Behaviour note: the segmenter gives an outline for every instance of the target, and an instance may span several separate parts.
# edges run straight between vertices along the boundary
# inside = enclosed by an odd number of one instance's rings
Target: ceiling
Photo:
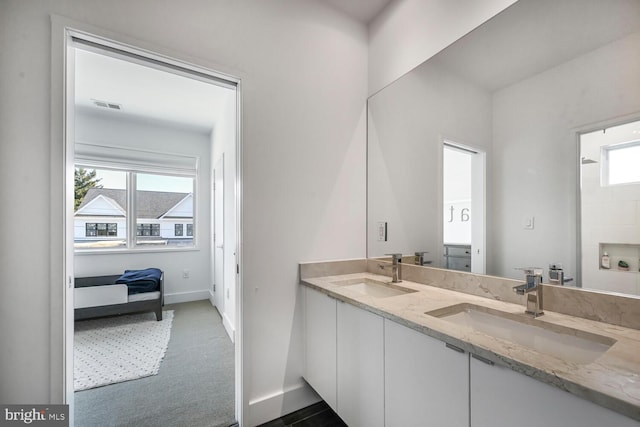
[[[321,0],[358,21],[367,24],[371,22],[392,0]]]
[[[203,132],[210,132],[228,104],[229,97],[235,97],[234,90],[125,59],[115,54],[77,47],[76,51],[75,64],[75,106],[80,111],[117,118],[144,119],[153,119],[193,128]],[[349,16],[363,23],[367,24],[385,8],[392,0],[321,0]]]
[[[640,30],[640,0],[536,0],[532,1],[519,1],[447,48],[430,60],[462,78],[475,83],[491,91],[497,90],[549,69]]]
[[[217,120],[221,118],[230,98],[235,98],[235,90],[163,70],[121,59],[110,54],[104,54],[77,48],[75,59],[75,105],[79,110],[122,118],[159,120],[205,132],[211,132]],[[119,109],[110,108],[104,104],[119,106]]]

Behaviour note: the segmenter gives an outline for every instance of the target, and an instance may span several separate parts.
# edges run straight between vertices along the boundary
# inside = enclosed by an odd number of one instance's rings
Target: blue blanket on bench
[[[139,293],[158,291],[160,290],[160,280],[162,275],[162,271],[156,268],[150,268],[142,270],[125,270],[124,274],[116,280],[116,284],[126,284],[128,288],[128,295]]]

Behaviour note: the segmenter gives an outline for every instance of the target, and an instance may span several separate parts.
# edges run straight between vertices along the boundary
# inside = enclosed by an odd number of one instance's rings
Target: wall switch
[[[378,221],[377,226],[378,241],[387,241],[387,222],[379,222]]]
[[[532,216],[528,216],[524,218],[523,219],[522,224],[524,229],[530,230],[534,229],[534,217]]]
[[[184,269],[183,272],[183,277],[184,279],[188,279],[190,276],[190,271],[188,269]]]

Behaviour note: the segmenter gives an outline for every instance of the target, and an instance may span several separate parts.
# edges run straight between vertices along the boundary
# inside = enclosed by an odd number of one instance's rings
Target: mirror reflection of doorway
[[[640,295],[640,120],[589,132],[580,134],[579,140],[580,192],[580,229],[581,279],[579,285],[586,288]]]
[[[485,274],[485,225],[484,203],[485,199],[485,154],[468,147],[445,140],[443,147],[443,268],[472,272],[481,274]]]

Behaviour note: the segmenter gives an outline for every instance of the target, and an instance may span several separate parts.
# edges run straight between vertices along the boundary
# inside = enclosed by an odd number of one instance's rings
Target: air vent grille
[[[100,100],[92,99],[93,104],[98,107],[111,109],[116,110],[122,110],[122,105],[120,104],[104,101]]]

